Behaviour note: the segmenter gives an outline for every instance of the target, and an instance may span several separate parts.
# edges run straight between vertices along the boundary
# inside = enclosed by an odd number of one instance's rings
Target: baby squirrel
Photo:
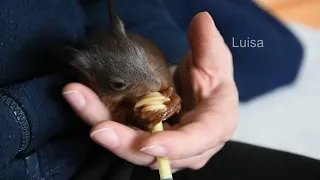
[[[181,107],[181,97],[175,92],[173,79],[170,73],[169,68],[162,53],[156,46],[146,39],[136,34],[128,34],[122,21],[119,16],[115,14],[112,2],[108,0],[109,16],[111,24],[109,28],[89,36],[81,41],[81,48],[69,48],[72,53],[72,57],[69,63],[79,74],[82,82],[96,92],[108,109],[116,116],[115,120],[122,123],[132,125],[144,130],[150,130],[164,118],[165,119],[180,111]],[[141,114],[134,112],[134,105],[141,97],[151,92],[156,92],[156,90],[172,100],[164,104],[168,107],[166,113],[160,111],[156,112],[148,112]]]

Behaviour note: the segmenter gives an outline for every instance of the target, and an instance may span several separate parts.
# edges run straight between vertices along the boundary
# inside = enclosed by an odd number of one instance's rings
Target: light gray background
[[[303,64],[298,78],[295,83],[289,86],[280,88],[275,91],[265,95],[247,104],[241,104],[240,111],[239,127],[234,135],[233,139],[244,142],[299,154],[318,159],[320,159],[320,32],[301,24],[290,22],[287,25],[296,35],[303,44],[305,51],[305,56],[303,60]]]

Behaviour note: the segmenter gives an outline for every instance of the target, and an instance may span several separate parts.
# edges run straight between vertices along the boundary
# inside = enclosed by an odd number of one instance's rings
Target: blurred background
[[[296,21],[317,29],[320,30],[320,0],[256,0],[256,3],[261,7],[267,10],[279,18],[284,21],[290,20],[292,21]]]
[[[313,158],[320,159],[320,0],[255,0],[258,5],[265,9],[284,23],[297,37],[302,44],[304,49],[304,54],[302,67],[298,77],[295,83],[264,95],[248,103],[241,104],[240,113],[240,121],[238,129],[232,139],[271,148],[295,153]]]

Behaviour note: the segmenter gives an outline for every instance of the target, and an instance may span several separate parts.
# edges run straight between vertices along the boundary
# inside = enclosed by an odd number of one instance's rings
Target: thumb
[[[232,60],[231,53],[225,43],[223,38],[220,33],[216,27],[214,22],[211,16],[208,12],[201,12],[194,16],[190,24],[188,32],[188,39],[190,44],[192,55],[192,65],[203,70],[208,70],[216,72],[214,73],[219,73],[219,75],[225,74],[230,72],[232,65]]]

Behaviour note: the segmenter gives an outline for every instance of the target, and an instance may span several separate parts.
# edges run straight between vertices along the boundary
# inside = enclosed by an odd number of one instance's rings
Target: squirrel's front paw
[[[174,89],[170,87],[158,92],[150,93],[150,94],[143,97],[136,105],[136,117],[137,122],[142,129],[148,130],[150,131],[154,126],[162,121],[166,120],[171,117],[174,113],[178,113],[180,111],[181,107],[181,98],[172,90]]]
[[[179,113],[181,109],[181,99],[179,95],[174,91],[172,87],[171,87],[169,88],[168,88],[162,92],[161,93],[166,97],[170,98],[170,101],[163,103],[166,105],[167,109],[162,116],[163,116],[164,119],[167,119],[174,115],[172,114]]]

